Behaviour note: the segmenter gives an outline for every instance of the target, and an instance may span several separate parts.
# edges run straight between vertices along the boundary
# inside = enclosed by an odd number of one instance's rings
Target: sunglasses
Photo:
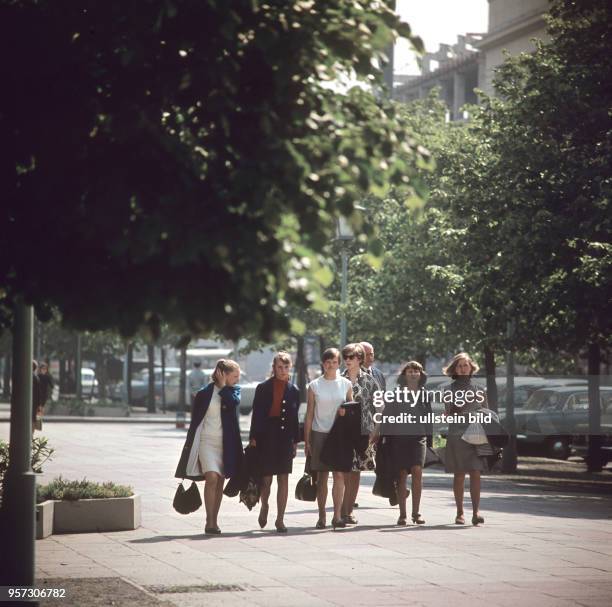
[[[350,354],[352,355],[347,355],[343,357],[344,360],[348,360],[352,359],[357,358],[357,355],[355,354]]]

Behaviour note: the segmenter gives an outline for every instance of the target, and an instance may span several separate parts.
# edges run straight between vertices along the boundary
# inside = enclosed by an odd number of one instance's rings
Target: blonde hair
[[[443,373],[448,376],[455,377],[457,364],[462,360],[466,360],[470,366],[471,370],[470,376],[476,373],[479,369],[479,367],[472,359],[468,354],[464,352],[460,352],[453,357],[447,366],[443,368]]]
[[[238,363],[230,359],[219,359],[216,364],[211,377],[212,381],[215,382],[215,376],[217,371],[221,371],[225,374],[229,373],[233,371],[241,371]]]
[[[278,351],[273,358],[271,370],[270,377],[275,377],[275,366],[278,361],[283,362],[281,363],[292,365],[292,360],[291,356],[288,352],[284,351]]]

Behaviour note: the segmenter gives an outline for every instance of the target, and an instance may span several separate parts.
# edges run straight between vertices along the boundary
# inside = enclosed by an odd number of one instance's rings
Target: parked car
[[[588,413],[589,407],[588,388],[580,386],[560,386],[536,390],[529,398],[522,409],[515,412],[517,439],[517,445],[521,451],[532,450],[542,451],[550,457],[567,460],[571,452],[573,437],[584,433],[584,428],[588,428]],[[600,405],[603,425],[612,424],[612,387],[600,387]]]
[[[95,371],[90,368],[81,367],[81,387],[82,395],[86,397],[89,396],[98,396],[98,381],[95,376]]]

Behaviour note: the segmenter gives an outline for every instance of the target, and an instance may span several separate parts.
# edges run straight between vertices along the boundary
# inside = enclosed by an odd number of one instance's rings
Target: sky
[[[423,39],[427,51],[436,51],[440,42],[452,44],[456,43],[458,34],[473,33],[483,33],[487,31],[488,19],[488,0],[396,0],[396,12],[411,26],[412,32]],[[395,47],[394,70],[396,74],[420,74],[416,61],[407,41],[401,39]]]

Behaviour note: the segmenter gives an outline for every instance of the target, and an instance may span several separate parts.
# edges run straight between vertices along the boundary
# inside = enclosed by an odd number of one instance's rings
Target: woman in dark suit
[[[205,479],[204,498],[206,514],[205,534],[220,534],[217,519],[223,493],[224,478],[230,478],[239,471],[243,451],[237,415],[240,399],[240,388],[237,384],[240,376],[240,366],[234,361],[220,358],[212,375],[212,382],[197,392],[192,407],[191,420],[182,454],[175,474],[176,478],[186,478],[197,481]]]
[[[292,462],[296,452],[296,447],[299,440],[298,418],[299,400],[299,389],[288,380],[292,364],[290,355],[286,352],[281,351],[274,356],[271,377],[257,386],[254,396],[250,432],[250,444],[257,448],[262,476],[260,489],[261,505],[258,521],[261,528],[265,527],[267,523],[272,478],[275,474],[277,478],[277,514],[275,525],[278,533],[286,533],[287,529],[283,522],[288,496],[288,477],[292,470]]]

